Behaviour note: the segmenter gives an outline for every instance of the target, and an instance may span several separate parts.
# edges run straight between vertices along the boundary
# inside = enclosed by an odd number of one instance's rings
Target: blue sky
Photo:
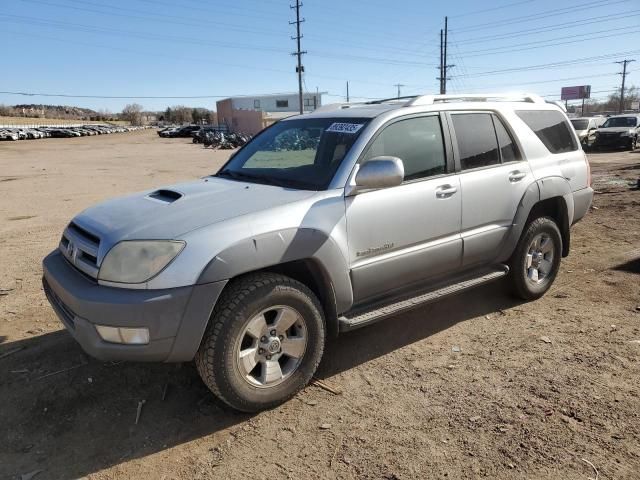
[[[494,0],[478,1],[362,0],[305,0],[302,9],[302,25],[306,90],[330,92],[324,103],[343,100],[348,79],[352,100],[395,96],[397,83],[404,84],[401,94],[438,93],[439,31],[447,14],[449,18],[449,62],[456,65],[450,71],[449,92],[528,91],[558,98],[561,86],[592,84],[593,97],[604,97],[620,84],[619,67],[613,62],[634,57],[627,83],[640,85],[640,0]],[[286,0],[243,0],[229,1],[181,0],[13,0],[4,2],[0,14],[0,44],[2,48],[0,91],[80,95],[148,97],[225,96],[296,91],[295,58],[289,54],[294,50],[294,13]],[[0,104],[30,103],[63,104],[116,111],[135,100],[151,111],[178,104],[215,108],[215,98],[165,99],[72,98],[0,94]]]

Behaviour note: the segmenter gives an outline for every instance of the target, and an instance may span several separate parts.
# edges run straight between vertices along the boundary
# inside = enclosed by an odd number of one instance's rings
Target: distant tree
[[[122,112],[122,117],[133,125],[137,126],[142,124],[142,114],[143,108],[140,104],[132,103],[134,104],[129,104],[125,106]]]
[[[620,89],[610,95],[603,101],[593,100],[587,102],[588,108],[584,109],[591,113],[604,112],[617,112],[620,105]],[[640,90],[637,86],[633,86],[625,88],[624,103],[624,110],[630,110],[632,102],[640,100]]]
[[[193,122],[193,111],[189,107],[181,106],[173,106],[173,112],[174,116],[173,121],[180,124]]]

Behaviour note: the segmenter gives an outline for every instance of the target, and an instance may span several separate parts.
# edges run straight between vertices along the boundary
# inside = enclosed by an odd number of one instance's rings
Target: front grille
[[[619,133],[599,133],[596,139],[597,143],[606,145],[607,144],[618,143],[621,139],[621,134]]]
[[[99,237],[71,222],[64,232],[60,242],[59,249],[66,259],[75,267],[83,273],[94,279],[98,277],[98,268],[97,259],[100,242]]]
[[[45,294],[49,300],[52,305],[58,310],[61,315],[61,319],[67,328],[75,329],[75,318],[76,316],[73,312],[60,298],[50,287],[47,281],[43,278],[43,285]]]

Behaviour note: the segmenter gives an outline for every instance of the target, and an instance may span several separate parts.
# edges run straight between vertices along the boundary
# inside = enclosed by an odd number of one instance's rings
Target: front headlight
[[[184,241],[155,240],[151,241],[124,241],[117,244],[108,252],[100,267],[98,279],[111,282],[124,283],[142,283],[152,278],[160,272],[181,252],[185,245]]]
[[[632,129],[631,129],[627,131],[622,133],[621,136],[633,136],[635,133],[636,132]]]

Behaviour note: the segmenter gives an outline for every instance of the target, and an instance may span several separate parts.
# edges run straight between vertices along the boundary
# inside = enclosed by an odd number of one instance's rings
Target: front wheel
[[[310,381],[321,359],[325,341],[325,324],[320,303],[312,291],[303,284],[286,276],[270,273],[248,274],[231,282],[225,290],[216,305],[206,332],[196,356],[196,366],[203,381],[216,396],[233,408],[245,412],[253,412],[274,407],[292,397]]]
[[[511,282],[515,295],[525,300],[533,300],[542,297],[553,283],[557,275],[560,266],[562,250],[562,238],[558,227],[554,220],[548,217],[540,217],[529,223],[520,239],[510,263],[510,270]]]

